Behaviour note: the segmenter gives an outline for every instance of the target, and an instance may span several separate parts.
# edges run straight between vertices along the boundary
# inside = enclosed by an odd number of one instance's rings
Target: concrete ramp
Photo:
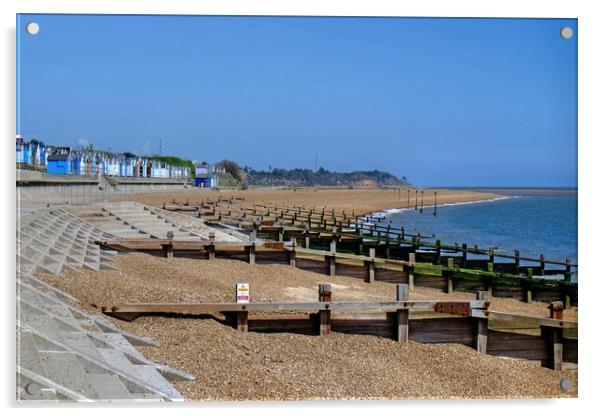
[[[150,361],[137,351],[134,346],[157,346],[155,341],[124,332],[118,329],[102,316],[89,314],[77,308],[69,295],[30,276],[23,276],[17,279],[18,322],[17,327],[17,400],[30,402],[65,401],[92,402],[105,401],[180,401],[184,399],[169,382],[193,380],[195,376]]]
[[[107,233],[124,238],[157,238],[166,239],[169,232],[173,233],[175,239],[181,240],[194,239],[200,239],[200,235],[184,228],[160,216],[155,212],[142,204],[131,202],[113,202],[79,206],[73,206],[68,208],[71,213],[80,217],[91,224]]]
[[[18,219],[17,240],[17,273],[21,275],[30,275],[34,272],[38,271],[57,275],[65,269],[77,270],[84,268],[95,270],[106,269],[118,269],[115,255],[102,250],[93,241],[113,237],[109,234],[104,232],[62,208],[49,208]]]

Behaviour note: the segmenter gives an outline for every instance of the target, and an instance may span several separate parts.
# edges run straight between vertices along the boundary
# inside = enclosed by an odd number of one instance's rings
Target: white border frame
[[[179,411],[195,412],[230,413],[234,410],[252,414],[282,414],[285,406],[287,413],[301,414],[342,410],[362,414],[374,407],[385,413],[431,410],[448,415],[482,411],[492,415],[516,412],[519,408],[531,412],[586,412],[600,395],[597,390],[600,366],[595,346],[600,342],[599,330],[594,327],[598,313],[595,309],[601,287],[602,277],[596,275],[593,264],[597,255],[596,236],[600,234],[600,221],[596,214],[596,183],[601,176],[598,158],[602,137],[599,119],[602,106],[594,106],[601,96],[600,83],[601,67],[599,41],[602,37],[602,20],[595,1],[559,0],[541,1],[509,0],[503,1],[445,0],[408,2],[372,0],[262,0],[196,0],[107,0],[103,1],[73,0],[11,0],[1,2],[4,39],[2,45],[2,80],[5,96],[0,105],[5,137],[2,150],[3,174],[1,196],[11,195],[9,203],[3,205],[2,230],[10,230],[3,233],[2,253],[5,267],[2,277],[4,300],[2,326],[6,342],[2,344],[4,363],[1,390],[5,405],[14,406],[15,326],[14,292],[15,208],[13,141],[15,130],[15,13],[55,13],[264,15],[397,16],[462,17],[535,17],[578,18],[579,42],[579,152],[579,242],[581,329],[580,345],[579,400],[481,401],[355,402],[218,403],[177,406]],[[54,407],[50,409],[23,408],[10,411],[37,414],[80,414],[81,407],[64,409]],[[144,411],[157,414],[167,410],[163,405]],[[85,409],[90,413],[113,412],[117,409]]]

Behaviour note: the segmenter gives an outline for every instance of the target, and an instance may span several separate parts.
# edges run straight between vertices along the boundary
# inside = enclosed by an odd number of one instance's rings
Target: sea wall
[[[34,171],[18,170],[16,178],[17,197],[19,201],[30,201],[52,203],[60,203],[81,204],[113,200],[126,197],[133,194],[153,192],[184,190],[192,188],[190,182],[180,179],[144,178],[127,178],[96,176],[73,176],[50,174]]]

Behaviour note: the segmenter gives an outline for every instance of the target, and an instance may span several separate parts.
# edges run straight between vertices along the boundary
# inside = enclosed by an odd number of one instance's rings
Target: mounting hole
[[[33,382],[29,382],[25,387],[25,391],[30,395],[39,395],[41,391],[41,390],[40,386],[37,383]]]
[[[573,32],[572,28],[568,27],[563,27],[560,32],[561,37],[565,39],[569,39],[572,38],[573,34]]]
[[[35,22],[31,22],[26,25],[26,31],[31,35],[36,35],[38,34],[40,29],[39,25]]]
[[[574,389],[573,388],[573,384],[571,380],[565,378],[560,381],[560,385],[561,389],[566,391]]]

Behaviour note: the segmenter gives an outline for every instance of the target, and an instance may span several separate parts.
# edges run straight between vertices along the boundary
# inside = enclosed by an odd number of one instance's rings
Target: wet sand
[[[445,204],[493,199],[499,196],[494,193],[463,190],[427,189],[418,192],[418,200],[414,189],[403,188],[399,190],[395,189],[348,189],[326,188],[298,188],[288,189],[266,188],[253,188],[248,190],[224,191],[215,191],[198,189],[173,192],[166,192],[132,195],[128,199],[150,205],[160,206],[171,201],[197,203],[204,199],[228,198],[232,196],[245,198],[247,202],[263,203],[268,202],[281,205],[301,205],[313,207],[342,210],[350,213],[354,210],[356,215],[389,209],[413,207],[417,204],[435,205],[435,191],[437,204]]]

